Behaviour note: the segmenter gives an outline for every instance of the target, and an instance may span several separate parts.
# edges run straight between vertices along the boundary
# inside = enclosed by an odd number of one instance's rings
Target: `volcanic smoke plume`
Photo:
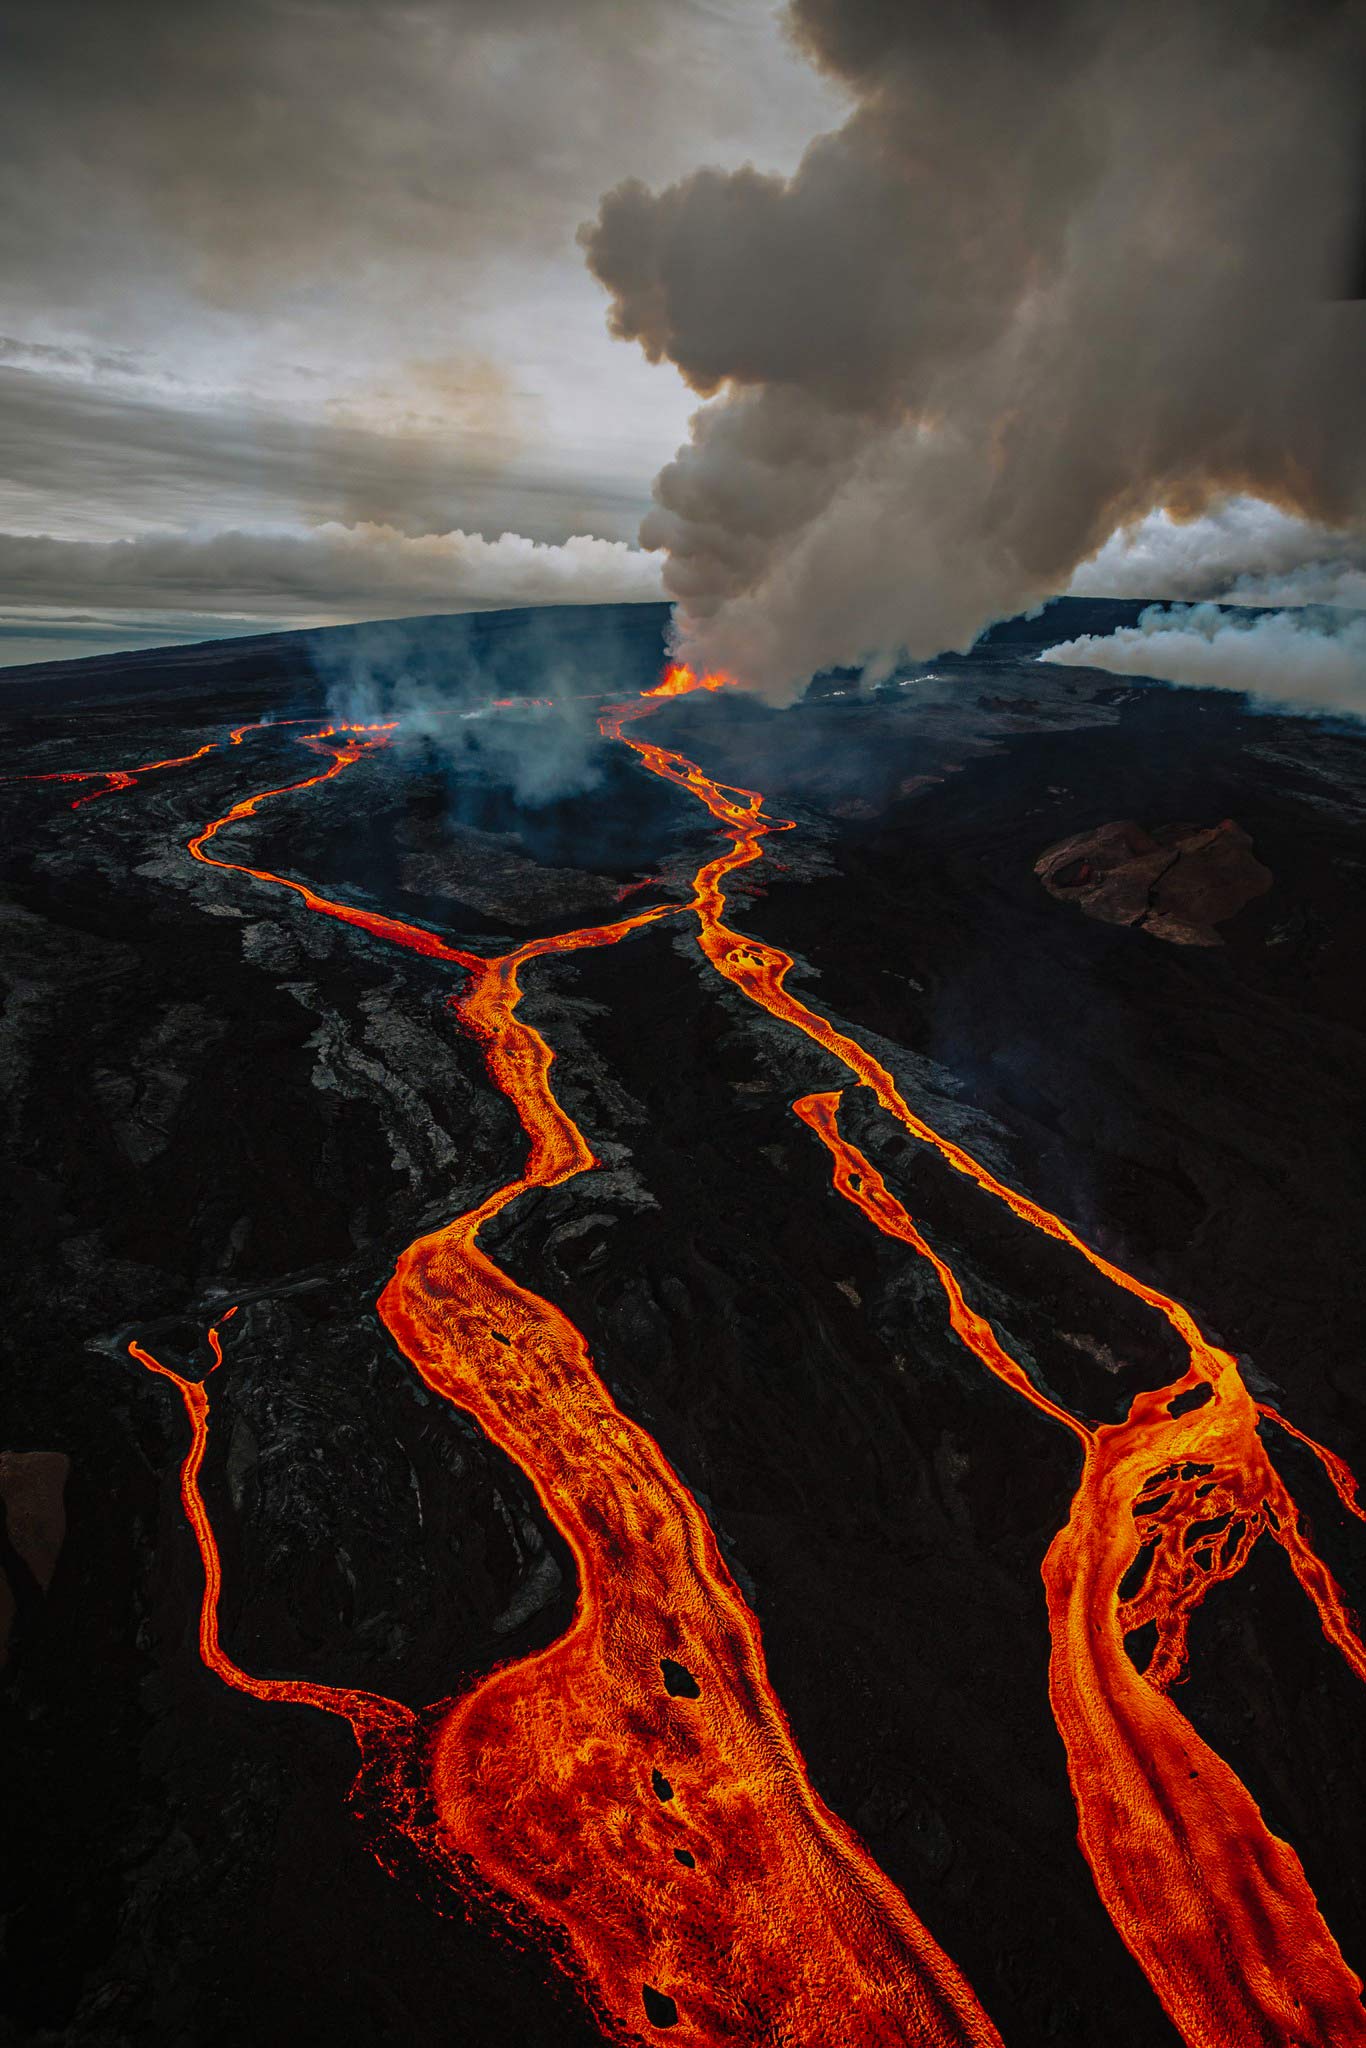
[[[667,550],[666,587],[678,604],[679,653],[697,667],[725,668],[781,699],[823,666],[966,647],[984,625],[1059,589],[1116,527],[1162,507],[1187,518],[1240,492],[1342,529],[1366,515],[1366,307],[1338,298],[1355,228],[1362,14],[1330,0],[1116,6],[1113,0],[983,0],[946,10],[923,0],[791,0],[790,27],[802,48],[853,95],[845,126],[813,142],[792,178],[703,168],[657,194],[634,180],[608,193],[582,237],[590,267],[612,295],[611,325],[712,400],[694,416],[691,442],[659,476],[641,540]]]

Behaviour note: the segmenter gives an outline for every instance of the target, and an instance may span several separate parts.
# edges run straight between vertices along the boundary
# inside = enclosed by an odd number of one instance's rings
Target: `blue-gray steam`
[[[316,636],[310,653],[333,719],[345,724],[397,720],[396,749],[509,788],[520,805],[535,809],[587,792],[602,778],[604,747],[597,730],[597,710],[603,703],[638,694],[659,678],[668,609],[660,604],[588,607],[559,607],[378,623]]]

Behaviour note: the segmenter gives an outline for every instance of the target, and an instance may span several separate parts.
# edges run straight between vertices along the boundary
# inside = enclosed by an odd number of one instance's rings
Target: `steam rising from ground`
[[[703,169],[658,193],[633,180],[608,193],[582,238],[590,266],[611,295],[612,330],[675,365],[709,402],[694,418],[691,441],[659,476],[641,540],[667,552],[665,587],[678,604],[679,653],[696,666],[726,668],[782,700],[824,666],[966,648],[984,625],[1062,589],[1113,533],[1164,506],[1187,518],[1232,497],[1266,499],[1337,532],[1366,515],[1366,380],[1361,373],[1362,307],[1333,302],[1354,229],[1360,17],[1325,0],[1210,0],[1121,8],[1109,0],[983,0],[950,10],[926,0],[791,0],[792,31],[814,62],[855,96],[844,127],[813,142],[792,178]]]
[[[1323,612],[1277,612],[1239,619],[1211,604],[1188,607],[1150,607],[1135,625],[1104,636],[1083,635],[1045,649],[1037,659],[1196,686],[1235,689],[1272,704],[1366,716],[1366,617],[1335,618]]]
[[[449,771],[454,802],[458,785],[477,802],[481,781],[510,787],[517,803],[536,809],[593,788],[601,778],[603,747],[596,726],[596,709],[607,697],[634,695],[658,674],[664,607],[624,608],[586,614],[587,630],[575,636],[563,608],[515,613],[509,619],[485,621],[478,616],[442,618],[426,633],[421,621],[378,622],[351,632],[318,635],[312,646],[313,669],[326,687],[328,711],[337,722],[369,724],[397,719],[395,744],[400,752],[423,753]]]

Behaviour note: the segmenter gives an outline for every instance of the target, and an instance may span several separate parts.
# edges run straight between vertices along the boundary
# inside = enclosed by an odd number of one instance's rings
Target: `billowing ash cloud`
[[[1325,0],[1159,0],[1139,9],[1098,1],[793,0],[790,25],[811,59],[855,95],[846,125],[812,144],[792,178],[704,169],[658,193],[629,181],[608,194],[582,237],[590,267],[610,293],[612,330],[678,367],[704,397],[688,444],[658,478],[642,540],[664,549],[684,654],[784,697],[824,665],[966,647],[984,624],[1062,588],[1114,531],[1163,506],[1186,518],[1234,496],[1261,498],[1337,531],[1366,514],[1366,395],[1361,307],[1334,301],[1354,230],[1361,13]]]
[[[1217,687],[1240,691],[1269,704],[1341,712],[1366,718],[1366,618],[1312,611],[1264,613],[1240,619],[1211,604],[1186,607],[1149,607],[1134,626],[1106,635],[1085,635],[1048,647],[1038,658],[1042,661],[1095,668],[1200,687]]]

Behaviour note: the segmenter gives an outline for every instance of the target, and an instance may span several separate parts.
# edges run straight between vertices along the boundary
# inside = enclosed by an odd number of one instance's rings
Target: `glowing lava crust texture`
[[[523,976],[542,957],[616,945],[665,918],[691,919],[705,961],[747,999],[833,1056],[907,1133],[1026,1225],[1054,1239],[1167,1321],[1189,1352],[1189,1368],[1171,1387],[1138,1395],[1123,1423],[1091,1427],[1035,1388],[870,1161],[840,1134],[837,1093],[805,1095],[793,1110],[830,1154],[835,1188],[869,1223],[934,1269],[953,1332],[981,1366],[1074,1437],[1082,1468],[1069,1515],[1042,1567],[1051,1635],[1050,1696],[1076,1799],[1080,1843],[1107,1911],[1190,2048],[1331,2048],[1366,2042],[1360,1982],[1337,1949],[1293,1849],[1274,1835],[1237,1775],[1199,1738],[1168,1695],[1184,1664],[1187,1622],[1210,1585],[1237,1572],[1263,1534],[1282,1546],[1331,1643],[1365,1679],[1366,1654],[1341,1594],[1267,1456],[1260,1429],[1287,1428],[1320,1458],[1345,1507],[1360,1516],[1354,1480],[1339,1458],[1251,1399],[1232,1356],[1209,1343],[1182,1305],[1103,1258],[1071,1229],[919,1118],[878,1059],[786,988],[792,958],[725,925],[726,877],[762,858],[764,838],[790,823],[765,814],[760,792],[723,785],[633,729],[666,699],[727,680],[674,668],[648,696],[603,711],[599,730],[707,809],[724,844],[695,874],[692,897],[482,958],[420,926],[352,906],[222,852],[225,833],[270,802],[336,777],[388,743],[391,727],[320,727],[302,738],[324,765],[305,778],[246,797],[188,841],[193,857],[456,970],[452,1008],[518,1115],[528,1144],[521,1171],[477,1206],[408,1246],[378,1301],[384,1327],[431,1391],[465,1411],[529,1476],[578,1567],[578,1606],[563,1638],[422,1713],[376,1695],[247,1674],[219,1642],[220,1555],[199,1483],[228,1316],[208,1333],[210,1371],[183,1373],[134,1342],[133,1357],[177,1386],[191,1432],[180,1496],[204,1566],[199,1648],[207,1668],[238,1691],[344,1716],[361,1752],[355,1797],[386,1863],[398,1838],[444,1878],[543,1939],[612,2039],[779,2044],[992,2043],[1000,2038],[964,1978],[850,1830],[820,1802],[768,1679],[758,1625],[725,1566],[704,1513],[647,1433],[617,1409],[568,1317],[505,1275],[479,1247],[483,1227],[526,1191],[550,1188],[595,1166],[589,1145],[552,1090],[553,1048],[518,1015]],[[1124,1637],[1151,1622],[1157,1649],[1140,1673]]]

